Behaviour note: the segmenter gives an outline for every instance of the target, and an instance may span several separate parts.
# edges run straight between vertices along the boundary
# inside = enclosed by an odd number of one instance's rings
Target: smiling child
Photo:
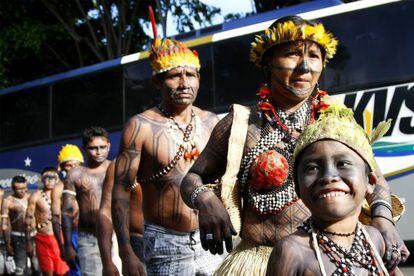
[[[362,225],[358,220],[361,210],[361,206],[366,196],[372,193],[377,180],[375,173],[376,167],[370,140],[363,129],[356,122],[350,109],[338,104],[333,104],[323,109],[317,121],[306,128],[299,139],[294,152],[294,175],[296,192],[312,213],[311,217],[302,224],[295,233],[282,239],[273,250],[268,265],[267,275],[389,275],[381,259],[385,252],[385,243],[379,231],[374,227]],[[393,273],[400,274],[398,267]]]

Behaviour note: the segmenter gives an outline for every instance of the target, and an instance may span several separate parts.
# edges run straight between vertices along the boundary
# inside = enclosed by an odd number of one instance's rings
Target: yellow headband
[[[153,32],[153,38],[154,40],[151,48],[150,55],[151,65],[153,69],[153,73],[156,74],[162,73],[177,67],[186,66],[192,67],[198,70],[200,67],[200,62],[196,50],[192,51],[181,42],[175,40],[167,39],[159,39],[157,36],[157,31],[154,13],[151,6],[149,6],[149,14],[152,28]]]
[[[336,52],[338,42],[330,32],[326,31],[322,24],[318,24],[314,26],[306,24],[297,25],[292,21],[288,21],[277,24],[275,27],[267,28],[264,33],[255,36],[255,41],[251,43],[252,47],[250,53],[250,60],[258,66],[260,67],[264,64],[262,59],[265,52],[274,46],[282,43],[300,40],[308,40],[313,41],[322,47],[325,51],[325,58],[324,63],[326,63],[328,59],[332,58]]]
[[[57,159],[60,165],[65,162],[70,161],[78,161],[82,163],[84,162],[83,156],[81,152],[77,146],[75,145],[68,144],[64,146],[63,146],[58,155],[58,157]]]

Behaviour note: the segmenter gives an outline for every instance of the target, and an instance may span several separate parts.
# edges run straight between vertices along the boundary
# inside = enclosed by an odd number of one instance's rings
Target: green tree
[[[40,2],[34,1],[0,1],[0,87],[4,87],[42,76],[41,71],[43,74],[49,74],[72,68],[64,58],[65,52],[68,48],[63,47],[69,42],[64,31],[56,21],[53,16],[48,13]],[[62,51],[58,52],[58,47],[62,48]]]
[[[188,31],[200,27],[211,25],[212,19],[220,13],[220,9],[205,4],[199,0],[69,0],[65,1],[57,0],[21,0],[19,1],[0,1],[0,88],[48,75],[119,57],[143,50],[150,39],[144,30],[149,28],[148,5],[153,6],[164,38],[168,28],[175,28],[180,32]],[[176,26],[167,26],[167,19],[171,15]]]

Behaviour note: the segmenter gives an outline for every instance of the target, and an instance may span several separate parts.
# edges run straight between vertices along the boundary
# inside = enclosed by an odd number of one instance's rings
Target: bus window
[[[53,85],[53,111],[52,132],[54,137],[57,137],[81,133],[87,127],[96,125],[106,128],[122,127],[122,72],[120,67],[119,69],[99,72],[59,83]]]
[[[226,110],[229,105],[233,103],[251,104],[262,80],[262,77],[259,69],[255,68],[254,64],[249,61],[250,45],[254,35],[248,35],[216,43],[213,47],[214,51],[214,73],[216,86],[215,97],[216,101],[215,103],[216,107],[222,111]]]
[[[414,75],[414,50],[406,45],[414,45],[414,37],[411,30],[408,26],[412,20],[412,16],[414,12],[414,1],[407,1],[380,6],[373,9],[364,9],[350,13],[345,13],[328,17],[322,20],[327,28],[332,31],[339,40],[339,47],[337,55],[333,58],[323,76],[321,86],[331,92],[339,93],[364,88],[378,87],[412,79]]]
[[[197,98],[195,102],[195,106],[205,109],[212,110],[214,103],[214,89],[215,85],[213,82],[213,66],[212,55],[211,51],[212,49],[211,45],[205,45],[203,46],[197,47],[194,49],[198,52],[201,65],[200,75],[201,77],[200,82],[200,86]]]
[[[156,89],[151,80],[152,72],[149,59],[144,60],[128,64],[123,66],[124,70],[125,86],[125,114],[127,119],[136,114],[140,113],[149,108],[154,106],[159,103],[161,98],[159,93]]]
[[[49,137],[49,98],[48,87],[43,87],[34,89],[19,91],[21,92],[4,95],[0,97],[0,148],[4,147],[33,142],[46,139]]]

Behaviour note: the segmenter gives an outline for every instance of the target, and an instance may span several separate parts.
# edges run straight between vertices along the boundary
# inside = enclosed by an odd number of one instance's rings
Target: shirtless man
[[[124,275],[143,275],[142,266],[132,249],[130,239],[130,197],[136,178],[141,185],[143,194],[143,210],[145,219],[144,242],[144,256],[148,275],[200,275],[211,274],[222,259],[202,251],[199,238],[197,212],[187,207],[180,196],[180,182],[204,147],[212,129],[218,120],[216,115],[193,106],[199,87],[200,76],[199,72],[200,64],[197,56],[184,45],[177,41],[166,39],[162,40],[155,38],[151,53],[151,62],[154,72],[153,82],[161,93],[161,104],[132,117],[126,125],[123,131],[120,150],[116,163],[115,181],[112,196],[112,216],[118,240]]]
[[[103,186],[101,204],[99,211],[98,230],[98,239],[102,262],[103,264],[103,275],[119,275],[120,268],[113,263],[113,258],[119,258],[114,254],[117,253],[118,247],[116,240],[112,239],[113,233],[113,229],[111,211],[111,204],[115,170],[115,159],[108,168],[106,174]],[[134,189],[131,192],[131,202],[134,203],[130,205],[130,222],[129,220],[131,245],[135,253],[140,260],[143,260],[143,245],[144,219],[142,209],[142,193],[140,184],[136,184]]]
[[[64,189],[62,199],[63,203],[62,208],[62,225],[65,242],[65,255],[68,262],[72,267],[77,259],[80,261],[81,275],[101,275],[102,271],[102,267],[96,234],[96,228],[98,220],[98,213],[101,197],[102,187],[106,171],[110,163],[107,159],[110,148],[108,133],[103,128],[97,127],[91,127],[84,130],[82,137],[83,146],[87,157],[87,165],[77,167],[69,171],[68,175],[64,182]],[[66,241],[71,241],[73,225],[74,211],[72,205],[76,199],[79,206],[79,221],[78,230],[79,234],[78,241],[78,253],[77,255],[71,243]]]
[[[47,167],[42,170],[41,176],[42,182],[44,186],[42,190],[38,190],[30,196],[29,203],[26,215],[26,239],[30,238],[33,231],[37,230],[35,238],[36,251],[39,259],[40,269],[43,275],[63,275],[69,271],[68,266],[61,258],[59,252],[59,246],[53,232],[51,220],[52,220],[52,207],[51,194],[54,187],[59,181],[58,173],[55,167]],[[30,257],[33,253],[33,248],[31,243],[27,243],[27,252]]]
[[[56,185],[52,192],[52,217],[53,229],[54,233],[59,245],[61,255],[64,259],[64,253],[63,238],[61,234],[61,220],[62,222],[61,214],[63,186],[63,182],[59,181]],[[84,161],[83,156],[79,148],[75,145],[67,144],[59,151],[58,156],[59,168],[64,180],[70,170],[81,165]],[[79,208],[77,202],[73,200],[74,216],[72,230],[72,237],[71,242],[74,249],[77,253],[78,245],[78,230],[77,232],[78,224],[78,212]],[[80,276],[80,266],[77,261],[70,269],[69,276]]]
[[[13,256],[16,266],[15,275],[24,275],[28,274],[27,267],[26,241],[25,234],[25,219],[28,202],[30,195],[27,191],[27,182],[24,176],[15,176],[12,180],[12,184],[13,194],[4,199],[2,207],[2,228],[4,235],[8,256]],[[39,267],[38,266],[37,258],[34,256],[31,261],[33,266],[34,272],[38,272]],[[35,234],[31,233],[30,239],[30,243],[34,242],[33,238]]]

